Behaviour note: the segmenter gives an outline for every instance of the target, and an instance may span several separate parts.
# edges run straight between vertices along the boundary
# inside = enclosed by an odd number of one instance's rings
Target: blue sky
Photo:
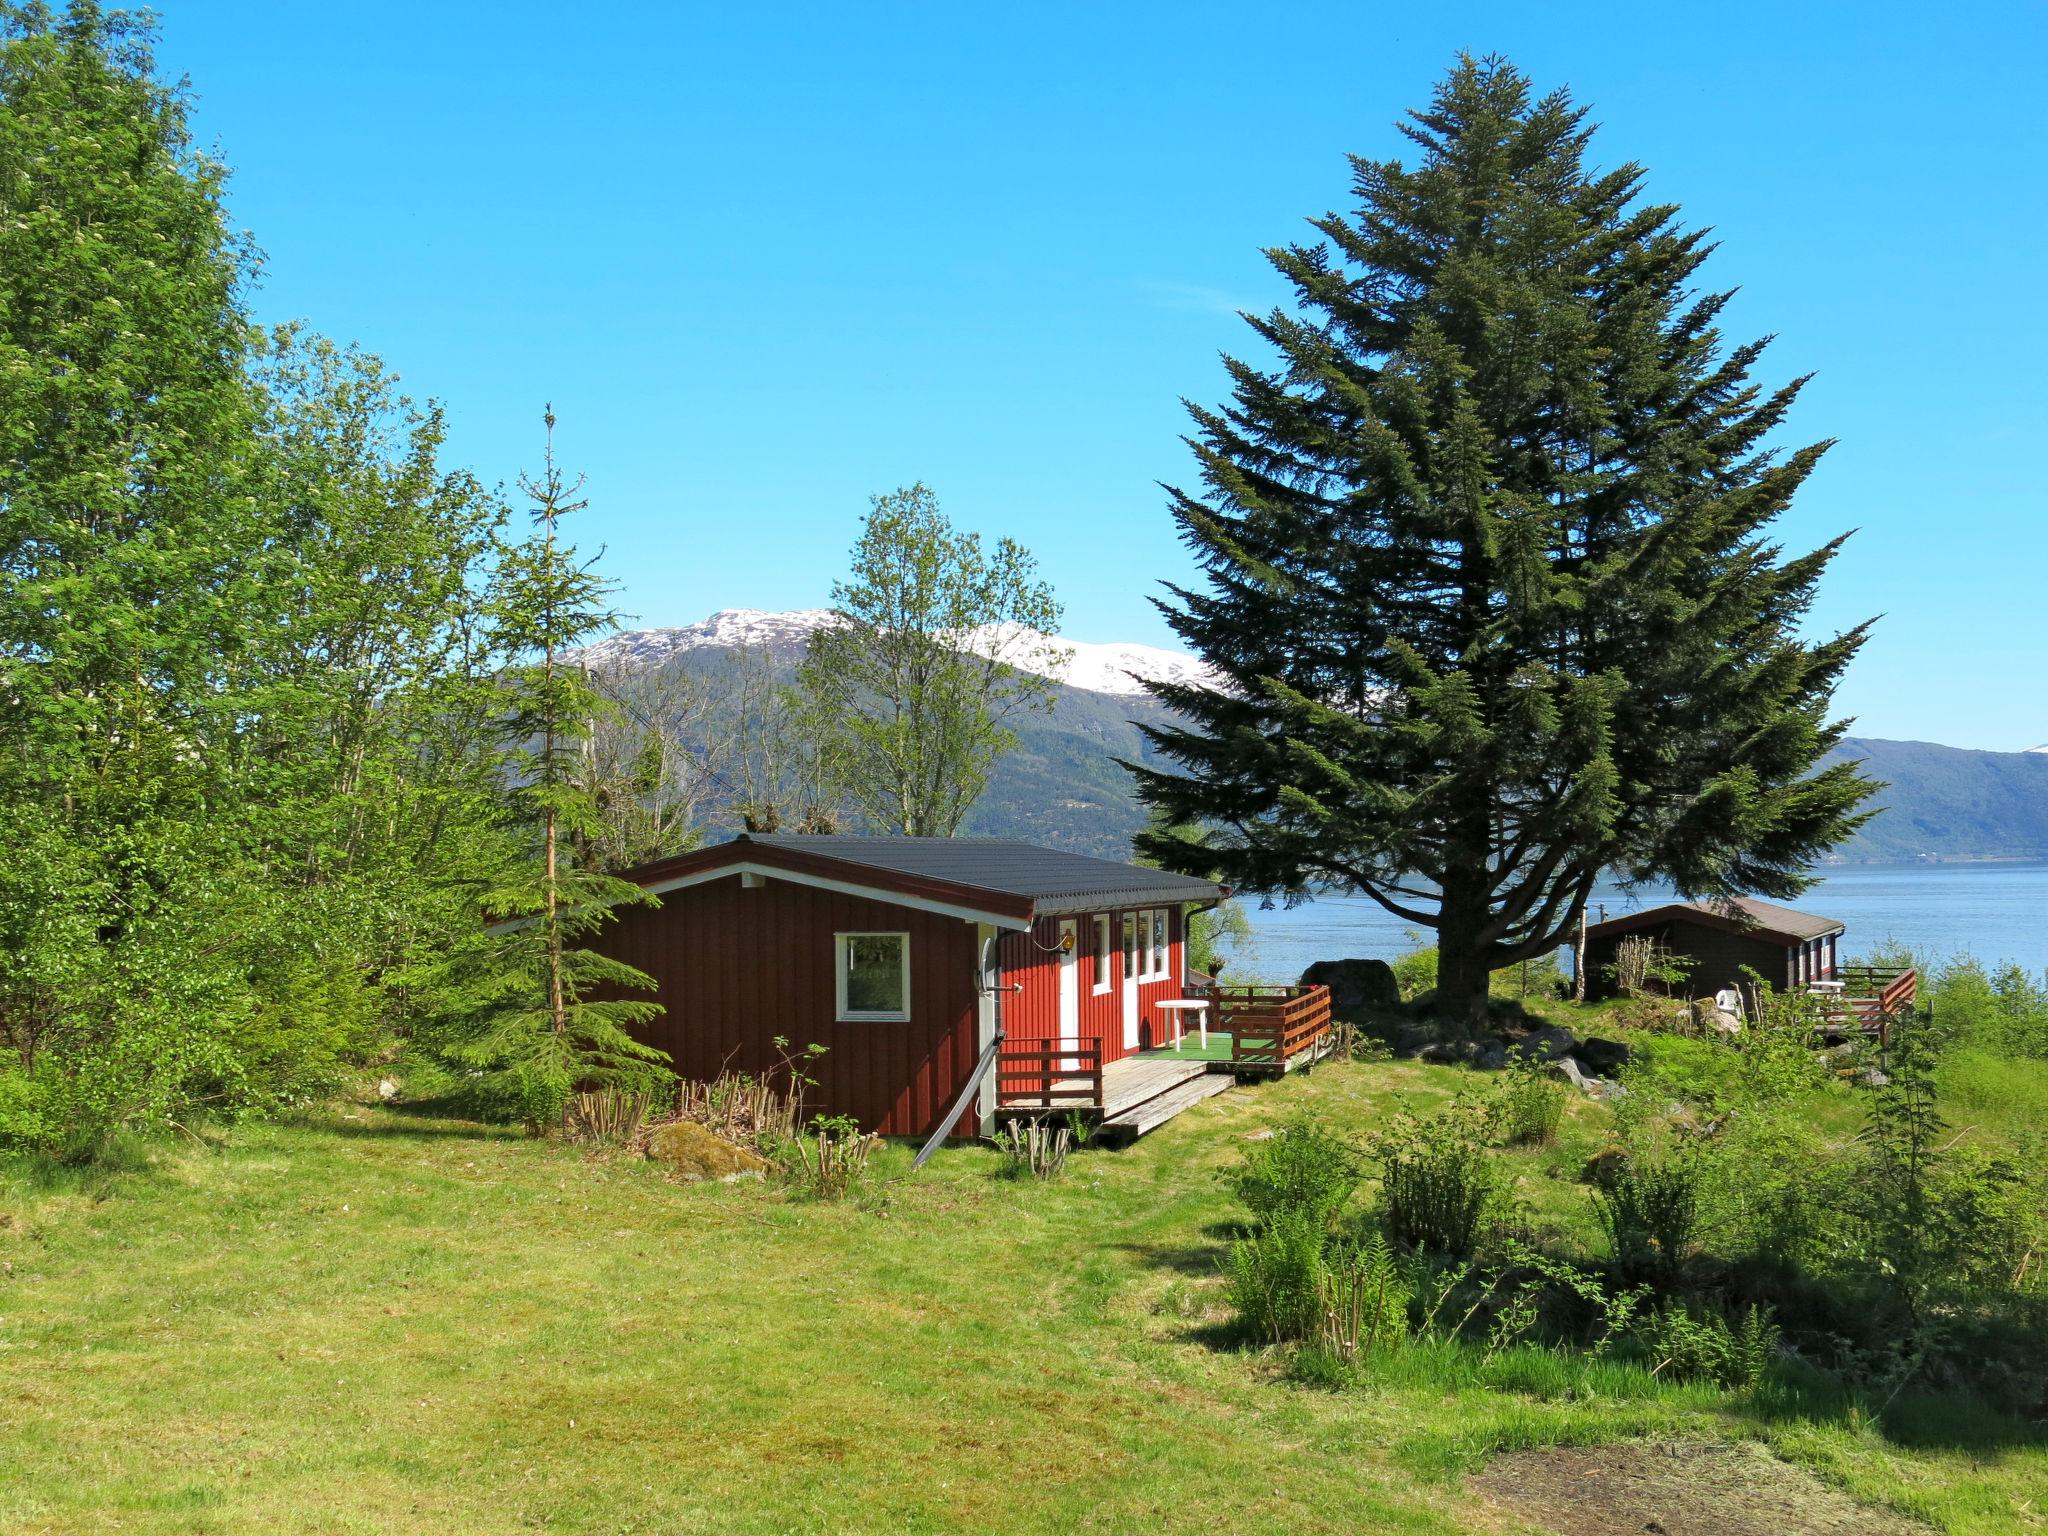
[[[257,310],[365,344],[450,411],[453,458],[506,482],[538,456],[541,402],[555,401],[563,457],[590,477],[585,542],[600,543],[638,623],[685,623],[718,608],[822,605],[870,494],[923,478],[960,523],[1023,539],[1060,592],[1074,638],[1171,641],[1145,596],[1188,572],[1155,482],[1190,480],[1179,398],[1221,399],[1220,353],[1248,345],[1237,310],[1283,297],[1259,250],[1303,235],[1304,218],[1344,204],[1347,153],[1400,153],[1392,121],[1425,98],[1458,50],[1497,51],[1594,106],[1599,160],[1646,163],[1651,194],[1719,233],[1708,278],[1741,289],[1730,330],[1777,334],[1768,376],[1815,371],[1794,434],[1841,439],[1781,531],[1801,548],[1856,527],[1812,618],[1823,629],[1886,615],[1839,697],[1863,733],[2013,750],[2048,740],[2048,503],[2043,484],[2048,135],[2042,102],[2048,11],[2039,4],[1606,6],[1407,4],[1064,7],[166,3],[160,63],[193,79],[199,133],[234,165],[233,210],[268,255]]]

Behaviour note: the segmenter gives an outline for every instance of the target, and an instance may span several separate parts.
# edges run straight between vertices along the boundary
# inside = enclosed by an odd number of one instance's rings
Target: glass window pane
[[[847,938],[846,1008],[851,1013],[906,1011],[903,967],[905,938],[900,935],[852,935]]]

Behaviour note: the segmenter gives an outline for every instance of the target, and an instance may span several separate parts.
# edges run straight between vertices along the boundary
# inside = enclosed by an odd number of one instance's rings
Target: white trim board
[[[991,925],[1005,930],[1022,931],[1033,926],[1029,921],[956,904],[802,872],[792,871],[778,866],[747,860],[652,883],[644,888],[655,895],[736,875],[755,875],[866,898],[904,907]]]

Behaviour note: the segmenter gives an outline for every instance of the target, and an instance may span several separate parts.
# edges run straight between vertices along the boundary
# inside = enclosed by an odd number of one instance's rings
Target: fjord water
[[[1969,953],[1989,965],[2013,960],[2038,976],[2048,969],[2048,862],[2015,863],[1844,865],[1827,868],[1816,885],[1790,905],[1846,923],[1842,952],[1845,958],[1861,957],[1882,946],[1903,945],[1926,962]],[[1236,976],[1288,981],[1317,959],[1355,957],[1390,959],[1430,939],[1362,896],[1322,896],[1294,909],[1248,907],[1255,938],[1250,952],[1233,957],[1230,969]],[[1672,899],[1670,892],[1647,888],[1630,891],[1606,882],[1594,892],[1592,916],[1615,916]]]

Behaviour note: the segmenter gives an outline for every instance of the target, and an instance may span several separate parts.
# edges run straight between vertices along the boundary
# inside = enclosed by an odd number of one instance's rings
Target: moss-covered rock
[[[726,1140],[695,1121],[680,1120],[657,1127],[647,1138],[647,1157],[664,1164],[687,1180],[729,1180],[766,1175],[768,1162],[753,1151]]]

